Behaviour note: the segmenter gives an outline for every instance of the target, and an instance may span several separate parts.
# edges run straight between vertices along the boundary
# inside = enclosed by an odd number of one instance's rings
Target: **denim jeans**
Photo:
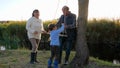
[[[67,36],[69,37],[66,37],[60,36],[60,50],[59,63],[61,63],[62,55],[62,51],[63,47],[65,47],[65,51],[66,53],[65,58],[65,62],[69,60],[70,53],[73,46],[73,42],[75,41],[76,37],[76,33],[74,29],[67,29],[69,30],[65,30],[67,31]]]
[[[62,55],[63,46],[64,48],[66,44],[67,37],[63,37],[61,36],[59,37],[60,41],[60,50],[59,59],[59,63],[61,63]]]

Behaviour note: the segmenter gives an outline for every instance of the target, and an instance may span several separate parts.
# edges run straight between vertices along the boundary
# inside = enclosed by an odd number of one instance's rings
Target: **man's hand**
[[[65,28],[68,28],[68,25],[65,24]]]
[[[65,26],[65,24],[63,23],[61,24]]]

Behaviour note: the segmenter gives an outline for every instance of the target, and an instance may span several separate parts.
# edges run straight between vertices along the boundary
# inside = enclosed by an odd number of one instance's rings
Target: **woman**
[[[43,24],[41,20],[40,18],[39,20],[39,14],[40,16],[39,11],[40,10],[34,10],[32,14],[32,17],[28,20],[26,25],[27,33],[29,39],[32,45],[31,59],[30,62],[31,64],[38,63],[39,63],[37,60],[37,53],[39,44],[41,37],[41,33],[45,33],[43,26]]]

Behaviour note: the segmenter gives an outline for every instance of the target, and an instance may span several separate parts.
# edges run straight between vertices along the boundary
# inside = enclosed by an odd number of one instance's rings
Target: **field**
[[[47,61],[50,55],[50,51],[39,51],[38,54],[38,60],[41,62],[38,64],[29,64],[30,51],[28,50],[6,50],[4,51],[0,51],[0,68],[47,68]],[[87,68],[120,68],[120,65],[115,65],[110,62],[104,61],[91,57],[90,56],[90,61],[88,65],[89,66],[84,67]],[[75,52],[72,52],[71,55],[70,59],[71,61],[73,57]],[[59,66],[61,66],[60,64]],[[64,52],[63,53],[64,55]]]
[[[94,19],[89,21],[88,20],[86,36],[87,40],[88,48],[89,46],[90,55],[94,57],[90,57],[90,59],[89,64],[84,68],[120,68],[120,65],[116,65],[112,64],[112,62],[115,59],[120,60],[120,20],[108,20],[104,19],[98,20]],[[26,21],[10,21],[7,23],[0,23],[0,46],[6,46],[4,47],[8,50],[2,51],[0,51],[0,68],[47,68],[47,61],[50,55],[50,51],[39,51],[38,54],[38,58],[40,62],[39,64],[35,64],[33,65],[29,64],[30,55],[30,51],[26,49],[30,49],[30,43],[27,37],[27,33],[25,28],[26,24]],[[39,49],[42,50],[42,49],[49,50],[49,35],[43,34],[42,33],[42,37]],[[52,21],[45,21],[44,23],[44,27],[46,31],[48,31],[48,27],[47,29],[48,24],[52,23],[56,23],[57,21],[58,20],[54,20]],[[73,57],[75,52],[72,52],[70,59],[71,61]],[[111,62],[103,61],[104,60],[106,60],[111,61]],[[97,58],[93,58],[95,57],[99,57]],[[74,46],[73,49],[74,51]],[[104,59],[102,60],[99,59]],[[59,66],[61,66],[60,64]]]

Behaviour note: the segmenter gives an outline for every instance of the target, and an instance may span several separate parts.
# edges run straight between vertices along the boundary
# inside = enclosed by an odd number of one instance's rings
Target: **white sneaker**
[[[65,63],[64,61],[64,65],[68,65],[69,63],[67,60]]]

